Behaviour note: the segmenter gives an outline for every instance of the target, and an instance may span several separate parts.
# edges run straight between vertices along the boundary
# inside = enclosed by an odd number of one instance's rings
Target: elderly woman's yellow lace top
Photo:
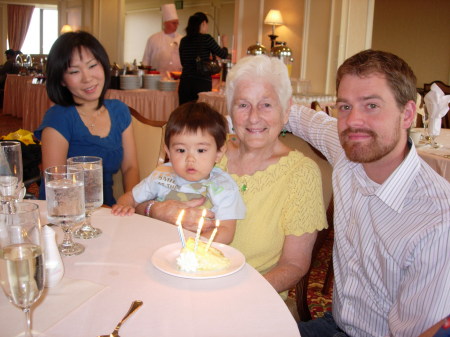
[[[279,162],[270,166],[265,171],[258,171],[252,175],[239,176],[230,174],[239,186],[247,210],[245,219],[237,221],[236,231],[232,245],[244,254],[248,263],[263,274],[267,272],[275,266],[281,256],[285,235],[301,235],[306,232],[310,233],[327,227],[326,217],[323,202],[321,178],[320,170],[315,162],[297,151],[291,151],[288,156],[282,157]],[[225,155],[217,166],[227,171],[227,159]]]

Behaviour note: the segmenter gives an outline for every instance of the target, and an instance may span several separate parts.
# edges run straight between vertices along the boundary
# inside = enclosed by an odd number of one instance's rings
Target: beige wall
[[[440,80],[446,83],[450,83],[450,0],[444,0],[377,0],[375,6],[375,13],[373,29],[373,48],[389,51],[400,56],[408,62],[416,74],[418,81],[417,87],[423,87],[423,83],[428,83],[435,80]]]

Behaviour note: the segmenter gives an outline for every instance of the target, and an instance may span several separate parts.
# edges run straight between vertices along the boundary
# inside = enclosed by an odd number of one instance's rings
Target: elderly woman
[[[312,250],[318,231],[326,227],[326,220],[323,202],[320,171],[314,162],[300,153],[285,146],[278,137],[288,119],[288,111],[292,91],[286,67],[279,59],[262,56],[252,56],[241,59],[228,74],[226,88],[227,104],[231,117],[235,134],[228,141],[226,154],[218,165],[230,174],[238,185],[247,208],[246,219],[238,220],[235,236],[231,244],[245,255],[248,263],[261,272],[274,288],[286,299],[288,289],[294,286],[309,268]],[[143,203],[139,212],[151,205],[148,215],[174,224],[177,215],[182,208],[186,209],[183,225],[190,230],[195,230],[201,212],[195,208],[204,201],[198,200],[185,203],[172,201]],[[204,226],[213,226],[213,221],[208,219]],[[207,217],[213,218],[214,214],[208,212]]]

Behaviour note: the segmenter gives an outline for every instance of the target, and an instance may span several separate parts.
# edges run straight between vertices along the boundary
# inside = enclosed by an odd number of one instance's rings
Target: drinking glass
[[[0,209],[0,283],[3,290],[9,301],[21,309],[25,314],[26,321],[25,332],[26,337],[32,337],[30,308],[41,295],[44,285],[44,275],[43,242],[41,236],[41,230],[39,218],[39,210],[38,205],[32,203],[18,202],[15,206],[15,213],[10,213]]]
[[[84,220],[85,216],[84,183],[84,175],[83,170],[76,166],[60,165],[45,169],[45,187],[47,203],[48,218],[49,222],[60,226],[64,232],[64,238],[62,243],[58,247],[61,253],[66,256],[77,255],[82,253],[85,248],[82,244],[74,242],[72,236],[72,228],[75,223],[79,223]]]
[[[424,109],[423,122],[424,132],[423,136],[424,140],[427,144],[431,143],[431,139],[429,133],[428,126],[429,128],[429,113],[428,113],[426,105],[424,105]]]
[[[11,212],[13,212],[14,203],[19,199],[23,186],[22,182],[23,176],[22,160],[21,143],[17,141],[2,141],[0,144],[0,196],[2,208],[7,209]]]
[[[85,220],[82,226],[73,233],[75,238],[90,239],[98,236],[103,232],[98,228],[94,228],[91,224],[91,214],[97,209],[103,205],[103,186],[102,163],[102,158],[93,156],[78,156],[76,157],[72,157],[67,160],[67,165],[77,165],[82,168],[84,175],[85,201]]]

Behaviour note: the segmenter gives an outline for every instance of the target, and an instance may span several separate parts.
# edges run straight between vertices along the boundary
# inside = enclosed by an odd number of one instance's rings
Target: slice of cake
[[[206,249],[207,243],[200,241],[199,240],[197,250],[194,254],[195,243],[195,239],[191,237],[187,241],[185,247],[181,249],[180,255],[177,259],[177,264],[180,270],[187,272],[206,271],[215,271],[225,269],[230,266],[230,259],[226,258],[221,251],[210,246],[207,252]]]

